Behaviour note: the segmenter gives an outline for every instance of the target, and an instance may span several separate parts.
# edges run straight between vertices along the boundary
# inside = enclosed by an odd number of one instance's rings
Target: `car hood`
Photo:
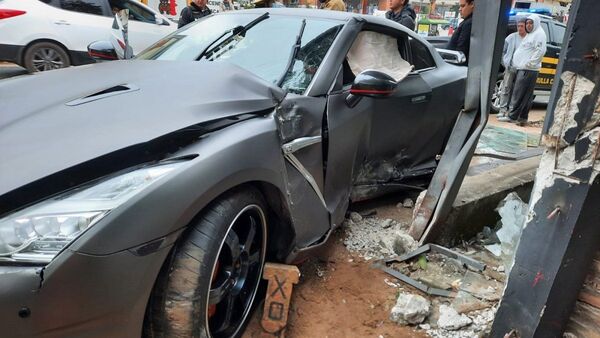
[[[229,63],[158,61],[133,61],[129,60],[97,64],[27,75],[0,82],[0,181],[0,195],[60,171],[130,146],[150,141],[177,130],[201,123],[247,113],[263,111],[275,107],[285,94],[281,89],[266,82],[249,72]]]

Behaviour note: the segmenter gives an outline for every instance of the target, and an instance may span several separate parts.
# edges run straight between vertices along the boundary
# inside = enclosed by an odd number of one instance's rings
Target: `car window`
[[[301,94],[306,90],[318,68],[324,59],[326,54],[333,42],[341,26],[337,25],[333,26],[328,22],[318,21],[310,22],[310,28],[308,22],[302,39],[301,47],[296,58],[294,60],[290,72],[285,76],[282,87],[293,93]]]
[[[412,64],[413,64],[415,70],[421,70],[435,67],[436,65],[434,60],[429,50],[426,45],[419,41],[410,37],[409,38],[409,42],[410,44]]]
[[[562,45],[564,37],[565,32],[566,30],[564,26],[555,24],[554,27],[555,27],[554,32],[555,33],[554,40],[558,45]]]
[[[404,42],[403,38],[369,30],[360,31],[347,54],[345,63],[349,68],[353,75],[357,75],[366,70],[376,70],[384,73],[392,77],[397,81],[400,81],[410,73],[413,67],[407,62],[400,52],[400,48]],[[353,80],[351,77],[346,80]]]
[[[104,3],[100,0],[59,0],[60,8],[65,10],[77,12],[82,13],[98,15],[104,15],[103,11],[103,7]]]
[[[52,6],[57,8],[61,8],[59,0],[38,0],[44,3]]]
[[[551,37],[549,31],[549,27],[548,22],[541,22],[541,26],[546,34],[547,42],[549,42],[551,41]]]
[[[110,5],[113,12],[114,13],[119,10],[125,9],[129,9],[129,19],[131,20],[149,23],[156,23],[155,14],[134,3],[133,1],[121,0],[109,0]]]
[[[231,34],[223,34],[234,27],[246,25],[258,15],[242,13],[215,15],[203,18],[164,38],[138,55],[137,59],[172,60],[197,60],[205,49],[219,46],[218,50],[204,56],[201,61],[206,60],[214,62],[229,62],[237,65],[272,83],[276,83],[284,77],[282,88],[298,93],[303,92],[308,86],[343,24],[337,21],[322,19],[307,19],[301,41],[301,47],[292,63],[291,71],[284,74],[302,24],[303,17],[273,15],[250,28],[243,36],[239,35],[234,39],[226,40]],[[224,45],[220,44],[229,41]]]

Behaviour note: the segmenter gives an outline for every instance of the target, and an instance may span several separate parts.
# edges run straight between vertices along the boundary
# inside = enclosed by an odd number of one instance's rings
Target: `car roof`
[[[550,16],[533,13],[522,12],[510,16],[509,19],[509,23],[515,23],[517,19],[517,17],[520,17],[525,16],[526,17],[532,14],[536,14],[540,19],[542,21],[551,21],[558,24],[563,25],[565,24],[560,22],[561,21],[556,20]]]

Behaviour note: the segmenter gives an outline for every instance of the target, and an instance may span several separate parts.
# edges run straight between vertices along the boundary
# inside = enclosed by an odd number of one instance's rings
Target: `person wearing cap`
[[[514,52],[512,64],[517,70],[515,83],[510,102],[508,116],[504,117],[498,118],[499,121],[514,122],[521,126],[527,125],[528,114],[532,104],[534,96],[534,90],[539,71],[542,64],[542,59],[546,52],[546,43],[547,39],[544,31],[541,27],[541,21],[538,15],[532,14],[527,19],[525,28],[528,34]]]
[[[517,21],[517,31],[507,36],[505,40],[502,59],[502,64],[505,68],[503,80],[498,94],[499,96],[499,112],[496,118],[506,116],[515,80],[516,72],[517,72],[513,65],[513,58],[516,50],[526,36],[527,34],[525,26],[527,17],[520,16]]]
[[[179,21],[178,22],[178,28],[181,28],[188,24],[189,24],[203,17],[211,14],[212,12],[207,6],[207,0],[193,0],[190,5],[185,7],[181,12]]]

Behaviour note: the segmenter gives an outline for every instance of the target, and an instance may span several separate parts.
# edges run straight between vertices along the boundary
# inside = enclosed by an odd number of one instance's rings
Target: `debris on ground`
[[[457,330],[461,328],[471,324],[472,320],[464,314],[459,314],[456,310],[449,306],[445,305],[441,305],[439,310],[440,316],[437,322],[439,328],[447,330]]]
[[[390,320],[402,326],[412,326],[418,331],[424,332],[433,337],[479,337],[490,329],[503,288],[507,263],[485,250],[484,246],[499,242],[496,229],[489,228],[473,240],[451,250],[442,247],[438,250],[418,248],[418,243],[407,234],[408,224],[389,219],[380,219],[376,217],[353,217],[351,213],[345,223],[345,233],[344,244],[349,251],[356,253],[366,260],[379,260],[414,254],[414,257],[401,261],[388,261],[388,267],[431,288],[445,290],[447,296],[432,296],[400,279],[390,276],[382,282],[392,289],[400,292],[395,305],[390,311]],[[502,206],[519,211],[517,200],[510,196]],[[473,267],[465,265],[465,260],[475,260]],[[498,236],[503,238],[504,234],[500,232]],[[421,306],[419,312],[417,305]]]
[[[376,217],[362,217],[359,213],[352,212],[349,219],[345,221],[344,225],[346,232],[344,244],[349,251],[357,253],[366,260],[381,259],[391,256],[399,255],[416,249],[417,245],[416,241],[407,234],[408,224],[389,219],[382,220]]]
[[[352,220],[354,222],[359,222],[363,220],[362,214],[361,216],[358,212],[351,212],[350,215],[350,220]]]
[[[528,212],[528,205],[521,200],[515,192],[510,192],[500,203],[497,210],[501,218],[501,228],[496,231],[495,235],[500,243],[485,245],[485,248],[496,256],[501,258],[504,262],[504,266],[511,267],[515,252]],[[483,234],[483,237],[490,237],[489,235]],[[484,232],[487,230],[484,227]]]
[[[473,311],[485,309],[490,307],[490,304],[486,302],[481,300],[467,292],[462,290],[458,292],[456,297],[452,300],[451,307],[456,310],[459,314],[468,313]]]
[[[407,198],[403,200],[402,206],[405,208],[412,208],[414,207],[414,203],[412,199],[408,198]]]
[[[382,228],[386,229],[392,226],[393,222],[393,220],[391,219],[388,219],[384,220],[381,224]]]
[[[464,276],[461,283],[460,289],[480,299],[490,301],[497,301],[500,299],[503,286],[500,282],[492,279],[487,279],[481,274],[470,271],[467,271]]]
[[[429,301],[423,297],[418,295],[405,293],[401,293],[399,296],[395,305],[392,309],[390,315],[390,319],[395,322],[402,325],[411,324],[421,324],[427,317],[429,315],[431,306]]]

